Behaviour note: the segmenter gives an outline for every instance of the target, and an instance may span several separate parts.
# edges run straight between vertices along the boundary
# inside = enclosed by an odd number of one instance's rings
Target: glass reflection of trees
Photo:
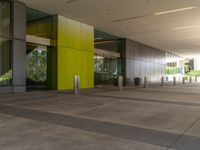
[[[10,10],[11,6],[10,1],[3,0],[1,1],[0,2],[0,86],[5,85],[11,85],[12,81],[12,76],[11,59],[11,22],[11,15]]]
[[[27,78],[28,85],[44,85],[46,84],[47,76],[47,52],[43,50],[40,50],[36,49],[27,54],[27,64],[26,68]]]

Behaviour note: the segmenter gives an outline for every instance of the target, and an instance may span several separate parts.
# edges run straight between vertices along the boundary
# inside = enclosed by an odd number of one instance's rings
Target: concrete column
[[[164,86],[164,77],[161,77],[161,86]]]
[[[121,91],[123,88],[123,76],[119,76],[118,81],[118,86]]]
[[[12,44],[13,50],[12,48],[13,70],[13,92],[25,92],[26,90],[26,5],[22,3],[17,1],[13,1],[13,35]]]
[[[189,81],[190,79],[190,83],[192,83],[192,77],[190,75]]]
[[[169,79],[168,78],[167,76],[166,79],[167,83]]]
[[[184,85],[185,83],[185,77],[183,77],[182,82]]]
[[[176,77],[173,77],[173,84],[176,85]]]

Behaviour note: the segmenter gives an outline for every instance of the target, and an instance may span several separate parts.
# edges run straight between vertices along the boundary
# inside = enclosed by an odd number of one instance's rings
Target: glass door
[[[115,82],[117,81],[115,81],[118,75],[118,59],[116,58],[111,58],[103,56],[97,55],[95,55],[94,58],[95,64],[94,68],[95,72],[95,85],[113,85],[117,84]]]
[[[47,46],[40,45],[28,43],[27,45],[26,56],[26,80],[27,88],[28,90],[41,89],[46,89],[47,87]]]

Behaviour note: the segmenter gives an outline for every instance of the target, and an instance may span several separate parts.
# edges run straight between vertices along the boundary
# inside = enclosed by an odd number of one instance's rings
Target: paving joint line
[[[178,136],[177,137],[167,148],[166,150],[170,150],[168,149],[173,148],[173,145],[177,143],[175,142],[177,142],[191,129],[199,120],[200,122],[200,114],[199,117],[190,125],[188,125],[190,126],[186,128],[183,133]]]
[[[126,100],[138,102],[142,102],[155,103],[165,104],[172,105],[186,106],[193,107],[200,107],[200,103],[191,103],[183,102],[169,101],[163,100],[163,101],[155,99],[152,99],[138,98],[122,97],[112,96],[110,96],[96,95],[82,94],[80,95],[85,96],[97,97],[108,98],[113,98],[123,100],[125,101]]]
[[[188,93],[183,92],[179,92],[169,91],[159,91],[147,90],[149,91],[142,89],[135,91],[131,89],[127,89],[127,91],[136,92],[147,92],[151,93],[149,92],[156,93],[164,93],[177,94],[187,94],[198,95],[199,97],[200,94],[196,93],[192,93],[186,92]]]

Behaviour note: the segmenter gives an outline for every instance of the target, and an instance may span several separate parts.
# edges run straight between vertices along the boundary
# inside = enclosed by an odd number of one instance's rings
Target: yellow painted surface
[[[57,38],[58,50],[58,90],[71,89],[73,89],[73,79],[74,75],[79,75],[80,77],[80,88],[93,88],[94,86],[94,31],[93,27],[81,23],[61,16],[58,16],[58,40]]]

